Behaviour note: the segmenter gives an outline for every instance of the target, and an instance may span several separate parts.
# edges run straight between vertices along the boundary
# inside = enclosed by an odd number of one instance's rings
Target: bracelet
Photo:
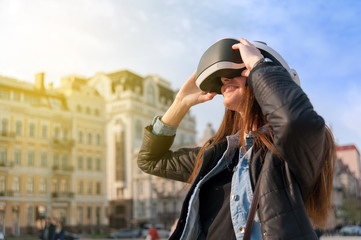
[[[256,67],[260,64],[266,62],[266,61],[264,57],[260,59],[253,65],[252,69]]]

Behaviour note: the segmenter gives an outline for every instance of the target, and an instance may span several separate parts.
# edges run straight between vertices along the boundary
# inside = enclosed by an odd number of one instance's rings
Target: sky
[[[99,72],[111,73],[120,70],[127,69],[144,77],[151,74],[157,74],[171,83],[171,87],[175,90],[179,89],[184,81],[195,71],[200,57],[209,46],[220,39],[228,37],[263,41],[279,52],[292,68],[296,69],[301,79],[301,85],[313,104],[315,109],[333,130],[338,145],[353,144],[361,151],[361,65],[360,61],[361,47],[361,1],[355,0],[308,0],[222,0],[80,0],[0,0],[0,75],[15,78],[19,80],[33,82],[36,73],[45,72],[46,85],[52,81],[56,87],[62,77],[73,74],[88,78]],[[207,123],[211,123],[215,129],[219,127],[224,111],[221,96],[217,96],[214,100],[191,108],[191,114],[196,117],[198,136],[201,135]]]

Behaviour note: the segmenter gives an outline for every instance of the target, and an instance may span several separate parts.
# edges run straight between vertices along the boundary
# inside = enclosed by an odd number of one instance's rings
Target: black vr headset
[[[216,92],[221,95],[221,88],[222,86],[221,77],[234,78],[232,77],[241,76],[241,72],[246,68],[241,57],[238,49],[232,49],[232,45],[239,43],[237,39],[226,38],[218,41],[208,48],[202,56],[197,67],[196,84],[203,92]],[[251,42],[261,53],[264,57],[279,65],[284,67],[290,74],[293,80],[299,85],[301,84],[296,71],[290,68],[285,60],[273,49],[263,42],[253,41],[255,42]]]

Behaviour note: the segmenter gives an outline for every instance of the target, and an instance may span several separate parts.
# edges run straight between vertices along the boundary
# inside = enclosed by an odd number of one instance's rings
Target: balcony
[[[54,147],[59,148],[72,148],[74,146],[75,142],[74,140],[62,140],[55,138],[54,138],[50,140],[50,144]]]
[[[12,168],[13,166],[13,162],[0,162],[0,169],[2,170],[6,170],[8,168]]]
[[[56,173],[72,173],[74,171],[74,167],[72,166],[62,166],[54,165],[52,168],[53,172]]]
[[[1,192],[0,190],[0,196],[3,197],[10,197],[14,196],[14,192],[11,190],[5,190],[7,191],[2,190]]]
[[[1,132],[0,135],[0,141],[11,141],[15,139],[15,133],[13,132]]]
[[[52,192],[51,195],[52,198],[55,199],[70,199],[74,198],[74,194],[75,196],[74,192]]]

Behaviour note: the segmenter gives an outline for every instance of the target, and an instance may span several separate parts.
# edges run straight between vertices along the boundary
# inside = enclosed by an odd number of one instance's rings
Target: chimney
[[[43,72],[39,73],[38,72],[35,76],[35,89],[43,91],[45,89],[44,86],[44,77],[45,73]]]

